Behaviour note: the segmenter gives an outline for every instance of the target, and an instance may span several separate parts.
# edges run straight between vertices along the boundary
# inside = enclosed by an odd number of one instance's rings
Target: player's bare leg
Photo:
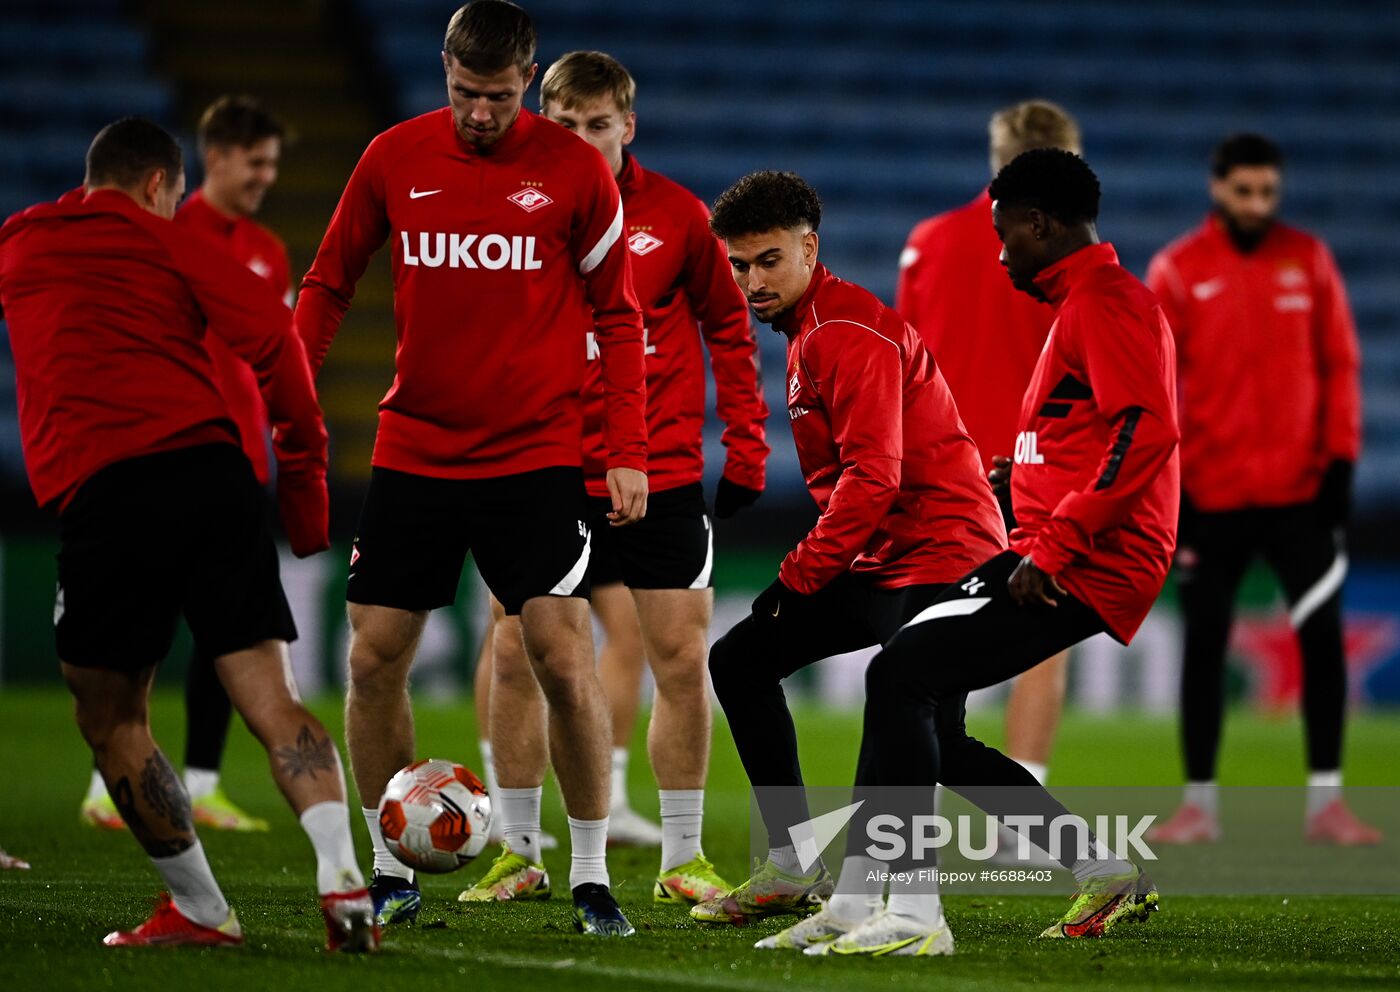
[[[711,740],[711,715],[707,676],[708,630],[713,611],[713,594],[710,589],[686,590],[637,590],[633,593],[657,689],[648,730],[648,752],[659,789],[663,833],[660,872],[653,894],[657,901],[695,903],[722,897],[731,887],[719,877],[702,853],[703,800]]]
[[[1005,711],[1006,753],[1030,772],[1044,786],[1048,771],[1048,766],[1062,712],[1067,680],[1069,651],[1055,655],[1017,677],[1012,684]],[[1016,858],[1018,838],[1014,831],[1003,825],[999,830],[1000,838],[994,860],[998,863],[1052,866],[1056,863],[1044,852],[1032,846],[1029,859],[1023,862]]]
[[[661,827],[631,808],[627,788],[630,745],[637,718],[645,658],[637,609],[630,591],[621,582],[593,587],[591,599],[593,610],[603,628],[604,640],[599,656],[598,674],[612,713],[611,792],[609,823],[609,846],[661,846]]]
[[[349,825],[344,777],[338,752],[324,726],[301,704],[286,642],[270,639],[247,649],[220,656],[214,666],[235,710],[266,749],[274,781],[298,817],[313,846],[317,861],[317,886],[328,934],[328,950],[375,951],[379,940],[370,897],[357,865]]]
[[[377,806],[390,777],[414,760],[414,726],[407,678],[429,612],[407,611],[388,607],[353,603],[347,605],[351,634],[345,718],[347,746],[363,814],[372,841],[374,878],[370,886],[379,923],[411,922],[418,914],[420,900],[413,871],[395,860],[385,844],[379,827]]]

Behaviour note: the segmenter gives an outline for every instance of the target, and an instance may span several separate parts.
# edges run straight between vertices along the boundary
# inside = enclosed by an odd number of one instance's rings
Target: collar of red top
[[[1085,273],[1102,266],[1118,264],[1118,257],[1115,249],[1111,243],[1103,242],[1083,247],[1044,269],[1034,277],[1034,282],[1052,305],[1059,306],[1077,283],[1081,281]]]
[[[496,143],[488,149],[483,150],[464,139],[458,131],[451,107],[444,108],[446,119],[458,148],[468,155],[486,158],[498,158],[510,155],[526,142],[537,121],[537,116],[522,105],[516,119]]]
[[[800,331],[812,309],[814,298],[821,286],[830,278],[830,273],[819,261],[815,267],[808,286],[795,305],[788,311],[777,318],[772,325],[774,330],[791,337]]]
[[[186,199],[178,214],[193,214],[195,219],[201,226],[215,230],[226,236],[230,235],[239,222],[238,218],[230,217],[213,206],[202,194],[202,189],[198,189]]]
[[[88,193],[82,186],[66,192],[56,201],[37,204],[9,217],[0,231],[0,240],[7,239],[31,222],[54,218],[71,218],[103,213],[120,213],[139,221],[154,216],[145,211],[129,196],[115,189],[103,189]]]
[[[624,149],[622,153],[622,166],[621,170],[616,178],[620,191],[625,194],[632,192],[640,185],[643,176],[642,169],[634,156]]]

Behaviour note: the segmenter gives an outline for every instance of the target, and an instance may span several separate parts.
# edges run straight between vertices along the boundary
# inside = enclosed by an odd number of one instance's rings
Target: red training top
[[[792,310],[775,321],[774,328],[788,335],[788,410],[799,460],[808,488],[822,512],[817,524],[781,564],[780,579],[796,592],[812,594],[844,571],[867,575],[880,588],[953,582],[1007,547],[1002,517],[949,390],[918,333],[867,290],[837,278],[818,263],[809,287]]]
[[[991,199],[985,191],[965,206],[923,221],[913,228],[901,257],[894,307],[922,334],[955,398],[960,415],[982,456],[984,469],[991,469],[993,455],[1012,456],[1021,403],[1055,314],[1052,308],[1015,289],[999,262],[1001,246],[991,221]]]
[[[1254,252],[1243,253],[1233,244],[1218,218],[1209,217],[1201,227],[1164,248],[1149,266],[1148,283],[1160,299],[1177,339],[1180,384],[1182,473],[1185,492],[1198,509],[1212,511],[1303,503],[1315,499],[1327,464],[1336,459],[1356,461],[1361,443],[1359,348],[1343,282],[1331,254],[1320,239],[1277,223]]]
[[[761,393],[756,351],[745,298],[733,280],[723,246],[708,228],[708,210],[697,197],[665,176],[643,168],[627,153],[618,179],[626,218],[626,242],[636,294],[643,308],[646,378],[649,490],[655,492],[699,482],[703,474],[702,438],[706,387],[701,340],[708,346],[716,387],[716,410],[726,426],[722,438],[728,453],[723,475],[738,484],[758,491],[764,488],[766,459],[765,426],[768,410]],[[588,339],[588,373],[585,388],[585,475],[590,495],[608,496],[605,478],[608,451],[603,439],[604,391],[597,344],[591,332]]]
[[[212,206],[197,189],[179,208],[175,220],[211,238],[231,253],[236,260],[267,281],[287,306],[291,306],[290,267],[284,243],[270,230],[247,217],[229,217]],[[238,429],[244,450],[260,483],[267,484],[270,475],[266,441],[269,428],[267,413],[252,369],[216,337],[208,335],[206,342],[215,370],[217,383]]]
[[[1012,474],[1012,501],[1018,526],[1011,535],[1012,548],[1058,578],[1063,587],[1098,612],[1113,637],[1127,644],[1161,590],[1175,549],[1179,498],[1179,469],[1174,346],[1170,327],[1154,295],[1120,264],[1111,243],[1085,246],[1041,272],[1034,281],[1058,311],[1022,406]]]
[[[291,328],[290,313],[266,282],[224,252],[210,251],[204,237],[148,212],[123,192],[105,189],[86,194],[78,188],[52,204],[40,204],[10,218],[0,230],[0,304],[7,319],[17,372],[19,416],[27,469],[37,502],[62,509],[80,485],[103,467],[138,456],[238,438],[218,388],[206,344],[206,327],[253,367],[278,428],[277,453],[281,467],[324,480],[328,444],[305,355]]]
[[[295,324],[318,370],[372,254],[391,238],[397,333],[396,378],[382,401],[373,465],[439,478],[485,478],[581,463],[586,333],[594,331],[602,360],[607,416],[608,467],[646,468],[642,323],[629,277],[620,195],[606,160],[582,139],[524,109],[494,147],[481,152],[458,136],[449,107],[395,125],[372,141],[348,182],[296,304]]]

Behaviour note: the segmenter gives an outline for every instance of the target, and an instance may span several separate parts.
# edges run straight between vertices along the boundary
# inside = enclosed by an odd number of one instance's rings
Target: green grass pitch
[[[680,910],[650,903],[656,852],[615,851],[609,856],[615,891],[640,933],[627,942],[583,939],[572,932],[567,895],[567,852],[547,855],[557,894],[550,904],[465,907],[454,900],[457,892],[482,871],[491,853],[455,875],[424,878],[425,906],[418,926],[389,932],[382,955],[365,959],[326,955],[312,887],[312,857],[303,835],[272,787],[261,752],[241,727],[232,731],[224,778],[231,795],[274,824],[268,835],[203,834],[211,861],[249,936],[238,950],[108,950],[99,944],[104,932],[143,919],[159,881],[130,836],[83,829],[75,816],[87,779],[87,757],[61,690],[6,690],[0,694],[0,843],[34,863],[32,872],[0,872],[0,987],[34,989],[188,989],[354,988],[387,990],[548,988],[563,989],[1048,989],[1094,987],[1282,989],[1383,988],[1400,986],[1400,897],[1194,897],[1163,892],[1163,912],[1100,941],[1036,942],[1033,936],[1063,909],[1065,898],[949,896],[946,909],[959,946],[955,958],[925,960],[817,960],[750,949],[754,940],[784,924],[702,930]],[[1169,784],[1179,781],[1173,723],[1156,718],[1078,716],[1066,719],[1052,777],[1062,784]],[[1227,784],[1295,784],[1301,778],[1302,746],[1298,722],[1235,713],[1229,721],[1221,780]],[[717,727],[705,823],[706,851],[729,879],[743,878],[748,842],[746,783],[722,720]],[[836,785],[850,780],[860,725],[856,714],[805,709],[797,720],[810,782]],[[1396,785],[1400,722],[1393,713],[1355,719],[1348,737],[1347,779],[1350,784]],[[470,705],[419,701],[419,754],[479,764]],[[162,692],[154,703],[155,732],[178,767],[183,726],[179,696]],[[655,800],[639,736],[630,789],[635,806],[654,815]],[[546,791],[546,827],[562,836],[566,829],[556,790]],[[995,714],[973,718],[972,730],[993,743],[1000,737]],[[328,698],[315,707],[339,739],[339,703]],[[354,815],[357,844],[367,851],[364,826]]]

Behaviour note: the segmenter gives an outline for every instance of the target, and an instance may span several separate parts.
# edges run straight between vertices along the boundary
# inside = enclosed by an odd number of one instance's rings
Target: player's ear
[[[636,116],[635,112],[629,112],[626,117],[624,134],[622,140],[623,146],[629,145],[633,140],[635,136],[636,126]]]
[[[806,265],[810,267],[814,265],[817,259],[819,244],[819,234],[815,231],[808,231],[803,237],[803,260]]]
[[[158,196],[167,179],[167,174],[166,170],[158,168],[151,171],[144,180],[140,191],[142,196],[142,205],[148,209],[154,207],[158,201]]]
[[[1027,211],[1027,222],[1036,241],[1045,241],[1052,235],[1054,222],[1052,218],[1039,208],[1031,207]]]
[[[529,67],[523,74],[523,79],[522,92],[528,91],[538,71],[538,63],[532,63]]]
[[[451,68],[450,56],[445,50],[441,52],[441,56],[444,72],[450,74]]]

